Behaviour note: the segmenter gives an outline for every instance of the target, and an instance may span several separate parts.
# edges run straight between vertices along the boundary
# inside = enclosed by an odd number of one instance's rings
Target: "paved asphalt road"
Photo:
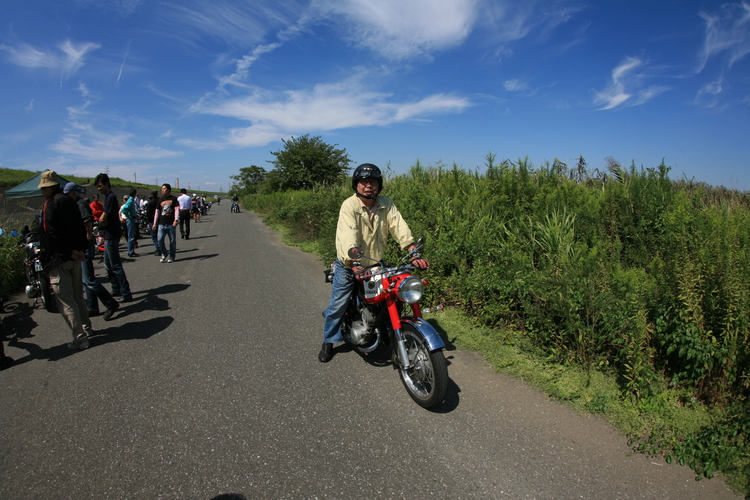
[[[339,352],[329,364],[318,363],[323,311],[330,292],[318,259],[282,244],[278,236],[251,213],[232,214],[227,201],[194,226],[191,240],[178,240],[177,262],[162,265],[143,239],[139,257],[124,262],[136,301],[123,306],[110,323],[93,317],[96,334],[89,350],[70,353],[65,344],[71,339],[62,317],[31,306],[25,296],[11,298],[3,315],[11,341],[7,351],[18,363],[0,374],[0,499],[211,499],[220,494],[237,493],[249,498],[364,498],[711,499],[738,498],[718,480],[696,482],[690,470],[630,452],[625,439],[595,418],[581,416],[513,379],[493,373],[472,353],[449,350],[449,400],[436,412],[425,411],[411,401],[384,355],[361,356],[354,352]]]

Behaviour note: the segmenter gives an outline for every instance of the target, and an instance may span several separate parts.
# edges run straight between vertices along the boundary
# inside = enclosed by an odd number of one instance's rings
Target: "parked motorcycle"
[[[139,208],[137,212],[138,230],[141,235],[150,235],[150,227],[153,223],[153,221],[149,221],[148,216],[147,209],[143,208]]]
[[[3,344],[4,334],[2,319],[0,316],[0,370],[4,369],[8,367],[12,364],[14,360],[10,357],[5,355],[4,346]],[[0,313],[2,313],[4,308],[4,300],[2,287],[2,283],[0,283]],[[2,229],[0,229],[0,235],[2,235]],[[0,247],[4,244],[0,243]]]
[[[104,254],[104,229],[100,227],[98,221],[94,221],[93,226],[93,232],[95,243],[95,254]]]
[[[25,250],[25,257],[24,262],[25,272],[28,282],[25,289],[26,294],[29,299],[35,299],[34,305],[36,305],[40,298],[44,308],[49,312],[58,312],[57,306],[54,297],[47,272],[43,269],[40,257],[40,243],[38,231],[31,230],[25,225],[21,233],[22,241],[20,244]]]
[[[343,321],[342,331],[345,341],[351,344],[359,351],[366,354],[374,351],[382,342],[389,345],[394,368],[398,370],[402,383],[413,400],[423,408],[431,408],[443,402],[446,396],[448,378],[446,361],[442,351],[446,346],[438,333],[422,316],[420,304],[426,282],[410,274],[415,266],[404,261],[412,258],[423,245],[423,239],[419,239],[416,249],[403,258],[400,264],[392,265],[366,257],[357,246],[349,250],[349,257],[354,260],[353,269],[360,267],[362,258],[376,263],[355,273],[357,284]],[[326,281],[333,282],[334,265],[326,271]]]

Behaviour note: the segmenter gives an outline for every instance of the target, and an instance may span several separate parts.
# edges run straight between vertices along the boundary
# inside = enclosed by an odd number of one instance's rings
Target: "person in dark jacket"
[[[44,270],[48,273],[58,308],[72,331],[73,341],[67,344],[70,349],[85,349],[89,347],[88,337],[93,333],[83,292],[82,270],[81,263],[86,260],[85,253],[87,247],[86,230],[76,202],[62,192],[55,171],[46,171],[41,176],[39,186],[46,199],[43,207],[40,231],[41,239],[41,257]]]
[[[72,182],[68,182],[63,189],[64,193],[76,202],[85,227],[87,240],[86,259],[82,264],[82,274],[89,317],[99,315],[99,303],[100,299],[106,310],[103,315],[104,321],[109,321],[119,308],[119,304],[102,283],[99,282],[95,274],[93,261],[95,253],[95,244],[93,232],[93,214],[88,202],[79,196],[80,187]]]

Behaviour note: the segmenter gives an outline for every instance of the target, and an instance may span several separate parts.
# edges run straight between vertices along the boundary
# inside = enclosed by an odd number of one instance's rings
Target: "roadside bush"
[[[2,287],[3,294],[7,296],[10,293],[20,288],[24,282],[23,259],[24,257],[22,249],[18,248],[19,241],[19,237],[6,236],[0,236],[0,266],[0,284]]]

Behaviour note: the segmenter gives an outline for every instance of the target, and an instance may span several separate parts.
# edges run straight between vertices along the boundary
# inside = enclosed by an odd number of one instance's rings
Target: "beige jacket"
[[[365,255],[377,260],[382,259],[386,251],[388,242],[388,234],[391,234],[404,250],[415,241],[410,230],[397,208],[389,198],[382,196],[378,196],[375,202],[374,216],[371,221],[366,207],[362,205],[356,194],[345,200],[341,205],[337,228],[336,239],[337,257],[347,267],[351,267],[351,260],[348,256],[349,249],[356,246],[362,249]],[[361,263],[365,266],[374,265],[371,261],[364,259]]]

